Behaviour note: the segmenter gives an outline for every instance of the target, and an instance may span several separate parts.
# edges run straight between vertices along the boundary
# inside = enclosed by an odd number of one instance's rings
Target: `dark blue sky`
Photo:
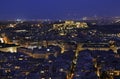
[[[68,18],[88,16],[95,16],[93,15],[102,16],[119,16],[120,14],[120,0],[0,0],[0,19],[13,19],[17,18],[28,19],[44,19],[48,18],[51,19]]]

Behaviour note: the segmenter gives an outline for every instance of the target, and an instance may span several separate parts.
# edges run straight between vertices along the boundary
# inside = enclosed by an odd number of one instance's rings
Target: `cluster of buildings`
[[[25,22],[10,22],[2,24],[0,24],[0,32],[1,36],[0,37],[0,79],[119,79],[120,77],[120,67],[119,63],[120,57],[120,49],[120,45],[119,40],[120,42],[119,31],[120,29],[116,29],[114,28],[119,26],[114,24],[110,28],[114,27],[113,29],[109,29],[109,27],[100,25],[92,25],[86,22],[72,21],[54,22],[48,21],[50,22],[31,21],[27,21]],[[114,30],[113,33],[110,30]],[[5,27],[3,29],[3,26],[7,26]],[[105,30],[108,29],[108,31]]]

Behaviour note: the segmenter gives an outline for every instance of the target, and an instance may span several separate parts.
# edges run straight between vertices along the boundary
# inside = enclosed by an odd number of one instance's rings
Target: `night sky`
[[[59,19],[74,18],[78,18],[86,16],[90,16],[91,17],[95,15],[98,16],[119,16],[120,14],[120,0],[0,0],[0,19],[14,19],[18,18],[25,19]]]

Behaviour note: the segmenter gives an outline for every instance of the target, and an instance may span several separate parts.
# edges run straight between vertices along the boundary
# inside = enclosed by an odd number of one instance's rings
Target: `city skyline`
[[[0,11],[1,9],[0,16],[0,20],[17,19],[17,18],[24,19],[68,19],[77,18],[81,18],[85,16],[91,17],[92,16],[119,16],[120,12],[119,8],[120,6],[119,4],[120,2],[119,0],[114,1],[112,0],[101,0],[99,1],[95,0],[89,1],[91,0],[75,0],[77,1],[69,0],[54,0],[50,1],[46,0],[22,0],[18,1],[12,0],[13,1],[5,0],[1,0],[0,3]]]

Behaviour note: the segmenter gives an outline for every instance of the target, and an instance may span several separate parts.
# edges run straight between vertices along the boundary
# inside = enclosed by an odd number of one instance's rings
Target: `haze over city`
[[[89,17],[98,16],[102,17],[115,16],[119,16],[120,12],[120,8],[119,10],[120,4],[120,0],[88,0],[0,0],[0,20],[17,19],[15,18],[26,19],[68,19],[77,18],[81,18],[85,16]]]

